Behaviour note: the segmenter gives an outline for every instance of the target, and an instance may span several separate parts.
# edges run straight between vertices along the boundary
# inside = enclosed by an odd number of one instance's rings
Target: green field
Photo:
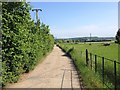
[[[84,85],[87,87],[96,87],[100,88],[107,87],[114,88],[114,62],[108,60],[106,60],[109,59],[114,61],[114,60],[118,61],[118,45],[113,43],[114,44],[110,44],[110,46],[104,46],[103,43],[92,43],[90,46],[89,43],[85,44],[84,43],[74,44],[62,43],[64,44],[60,44],[60,47],[62,47],[64,51],[68,53],[75,62],[80,71],[82,75]],[[93,65],[92,65],[93,67],[91,72],[90,67],[86,67],[86,60],[85,55],[86,57],[86,53],[85,52],[87,48],[88,50],[89,51],[87,52],[92,53],[92,61]],[[104,78],[105,76],[105,84],[107,84],[103,86],[101,81],[102,81],[101,73],[102,63],[102,58],[100,58],[103,57],[108,58],[106,59],[105,58],[105,63],[104,65],[105,69],[104,70],[105,74]],[[94,67],[95,59],[94,61],[95,56],[93,55],[99,55],[100,57],[97,57],[97,72],[96,75],[94,71]],[[116,64],[117,66],[117,72],[118,72],[118,65],[120,64]],[[119,76],[118,73],[117,74],[117,77]],[[72,51],[69,50],[72,49]],[[118,79],[120,78],[116,78]],[[119,86],[118,84],[117,86]],[[92,80],[89,80],[90,79]]]
[[[88,51],[94,54],[95,54],[108,58],[113,60],[117,60],[118,62],[118,45],[116,44],[112,44],[109,46],[103,46],[103,44],[102,43],[98,44],[92,43],[94,44],[88,45],[90,44],[62,44],[68,47],[74,47],[77,51],[81,51],[85,52],[86,49],[88,49]]]

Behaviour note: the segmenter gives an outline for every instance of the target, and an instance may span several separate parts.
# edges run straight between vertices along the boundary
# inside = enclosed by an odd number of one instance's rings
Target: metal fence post
[[[95,72],[97,72],[97,55],[95,55]]]
[[[86,64],[88,67],[88,60],[89,62],[88,55],[88,50],[86,48]]]
[[[115,90],[117,89],[117,78],[116,74],[117,76],[116,67],[116,60],[114,60],[114,75],[115,83],[114,81],[115,86]]]
[[[103,84],[104,86],[104,57],[102,57],[102,74]]]

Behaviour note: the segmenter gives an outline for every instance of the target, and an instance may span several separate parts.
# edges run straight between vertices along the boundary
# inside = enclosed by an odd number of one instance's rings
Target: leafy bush
[[[13,82],[17,82],[19,78],[20,74],[27,72],[34,69],[34,68],[39,61],[45,54],[53,49],[54,42],[54,38],[53,37],[49,32],[49,27],[44,24],[40,24],[40,21],[37,22],[37,24],[33,23],[35,22],[31,20],[29,10],[30,12],[31,8],[29,4],[24,2],[5,2],[3,3],[2,4],[2,84],[5,85],[8,83]]]

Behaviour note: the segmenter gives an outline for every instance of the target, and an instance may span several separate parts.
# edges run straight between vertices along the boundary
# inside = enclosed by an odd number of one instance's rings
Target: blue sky
[[[31,2],[31,4],[33,7],[34,8],[40,8],[44,11],[40,12],[39,13],[39,18],[42,20],[40,21],[50,26],[50,31],[54,36],[54,37],[58,38],[62,38],[79,37],[85,37],[90,35],[91,32],[92,36],[106,37],[109,36],[115,36],[116,33],[118,28],[118,3],[116,2]],[[31,12],[32,19],[35,19],[35,12]]]

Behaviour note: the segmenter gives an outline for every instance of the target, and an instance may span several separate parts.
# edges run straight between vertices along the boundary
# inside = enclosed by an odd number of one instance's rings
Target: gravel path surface
[[[27,74],[23,74],[18,82],[18,83],[11,84],[6,86],[5,88],[80,88],[80,85],[78,77],[77,72],[74,67],[70,58],[66,56],[66,55],[61,49],[56,46],[54,46],[54,48],[52,52],[48,55],[42,63],[38,64],[34,70]]]

